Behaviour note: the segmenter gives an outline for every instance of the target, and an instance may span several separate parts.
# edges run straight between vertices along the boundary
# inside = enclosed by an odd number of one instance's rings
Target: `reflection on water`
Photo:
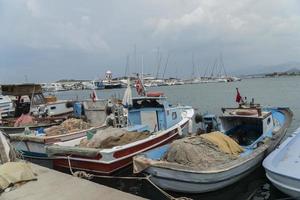
[[[156,90],[163,91],[170,101],[176,104],[179,103],[193,106],[199,112],[203,113],[207,112],[221,114],[221,107],[228,107],[235,106],[235,87],[239,88],[242,96],[247,96],[248,99],[255,98],[256,102],[266,106],[289,106],[294,113],[294,119],[291,126],[288,131],[288,135],[300,125],[300,104],[298,100],[300,95],[300,77],[286,77],[282,78],[250,79],[232,83],[216,83],[187,85],[183,85],[168,87],[150,88],[149,90]],[[184,196],[196,199],[214,200],[215,199],[235,199],[240,200],[244,199],[255,200],[262,200],[266,199],[273,200],[280,198],[287,197],[270,184],[266,177],[263,168],[259,167],[246,177],[240,181],[230,186],[216,192],[207,193],[199,195],[193,195],[170,193],[173,197],[180,197]],[[112,187],[148,198],[153,199],[167,199],[160,192],[145,180],[124,180],[102,179],[99,178],[94,180],[95,181]],[[82,99],[89,98],[91,91],[74,91],[60,92],[56,94],[60,99]],[[107,98],[114,96],[118,98],[122,98],[125,89],[116,89],[114,90],[98,90],[97,94],[99,98]],[[133,88],[133,95],[137,94]]]

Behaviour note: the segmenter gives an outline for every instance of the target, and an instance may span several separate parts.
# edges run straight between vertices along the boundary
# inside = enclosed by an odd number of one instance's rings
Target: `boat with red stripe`
[[[173,140],[187,133],[191,125],[191,119],[194,114],[194,110],[189,106],[174,105],[169,104],[166,97],[164,97],[162,93],[150,93],[150,95],[141,96],[132,99],[132,105],[128,107],[127,126],[121,129],[127,133],[134,132],[143,134],[146,131],[149,135],[145,138],[125,144],[114,146],[110,148],[88,148],[78,147],[83,139],[87,140],[86,136],[84,137],[68,141],[55,143],[55,145],[47,147],[46,153],[53,158],[53,167],[60,170],[63,169],[82,170],[97,174],[111,174],[131,164],[132,162],[132,157],[140,153],[165,144],[169,143]],[[105,129],[101,131],[105,133]]]

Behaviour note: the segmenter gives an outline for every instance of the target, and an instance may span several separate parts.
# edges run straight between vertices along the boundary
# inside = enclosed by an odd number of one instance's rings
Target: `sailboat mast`
[[[125,73],[125,77],[127,77],[129,69],[129,57],[130,59],[129,55],[127,55],[126,60]]]
[[[156,79],[158,79],[160,68],[161,60],[161,56],[159,46],[157,49],[157,68]]]
[[[165,74],[167,66],[168,66],[168,62],[169,60],[170,54],[168,53],[165,66],[164,69],[163,75],[162,78],[164,79]]]
[[[192,77],[190,78],[194,79],[195,77],[195,70],[194,57],[194,52],[192,55]]]

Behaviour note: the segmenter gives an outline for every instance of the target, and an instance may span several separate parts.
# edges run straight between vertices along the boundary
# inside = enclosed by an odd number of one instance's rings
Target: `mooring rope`
[[[177,200],[181,199],[188,200],[191,198],[183,197],[176,198],[169,194],[158,186],[153,182],[150,180],[151,175],[147,175],[146,177],[132,177],[128,176],[128,177],[113,176],[97,175],[88,173],[84,171],[78,171],[74,172],[71,165],[70,155],[68,156],[67,156],[70,173],[74,176],[80,178],[82,178],[90,180],[94,178],[99,178],[114,179],[133,180],[146,180],[160,192],[169,199],[172,200]]]

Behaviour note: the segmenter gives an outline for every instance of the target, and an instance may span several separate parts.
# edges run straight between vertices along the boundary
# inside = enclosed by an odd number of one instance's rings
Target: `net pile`
[[[200,169],[207,169],[213,167],[217,165],[221,165],[234,160],[238,158],[238,154],[234,153],[227,153],[222,150],[218,145],[202,136],[192,136],[194,137],[189,137],[181,139],[175,141],[171,144],[169,149],[163,159],[169,162],[174,162],[179,164],[186,165]]]
[[[81,140],[79,145],[80,147],[95,148],[101,148],[99,149],[107,148],[111,148],[117,146],[128,144],[136,141],[144,139],[150,136],[150,132],[129,132],[125,130],[122,129],[109,127],[109,128],[102,130],[98,130],[96,134],[89,140],[85,138]]]
[[[52,136],[66,134],[72,132],[74,132],[90,128],[91,127],[89,123],[82,121],[84,120],[72,118],[66,120],[61,124],[57,126],[53,126],[44,130],[46,134],[46,136]]]

